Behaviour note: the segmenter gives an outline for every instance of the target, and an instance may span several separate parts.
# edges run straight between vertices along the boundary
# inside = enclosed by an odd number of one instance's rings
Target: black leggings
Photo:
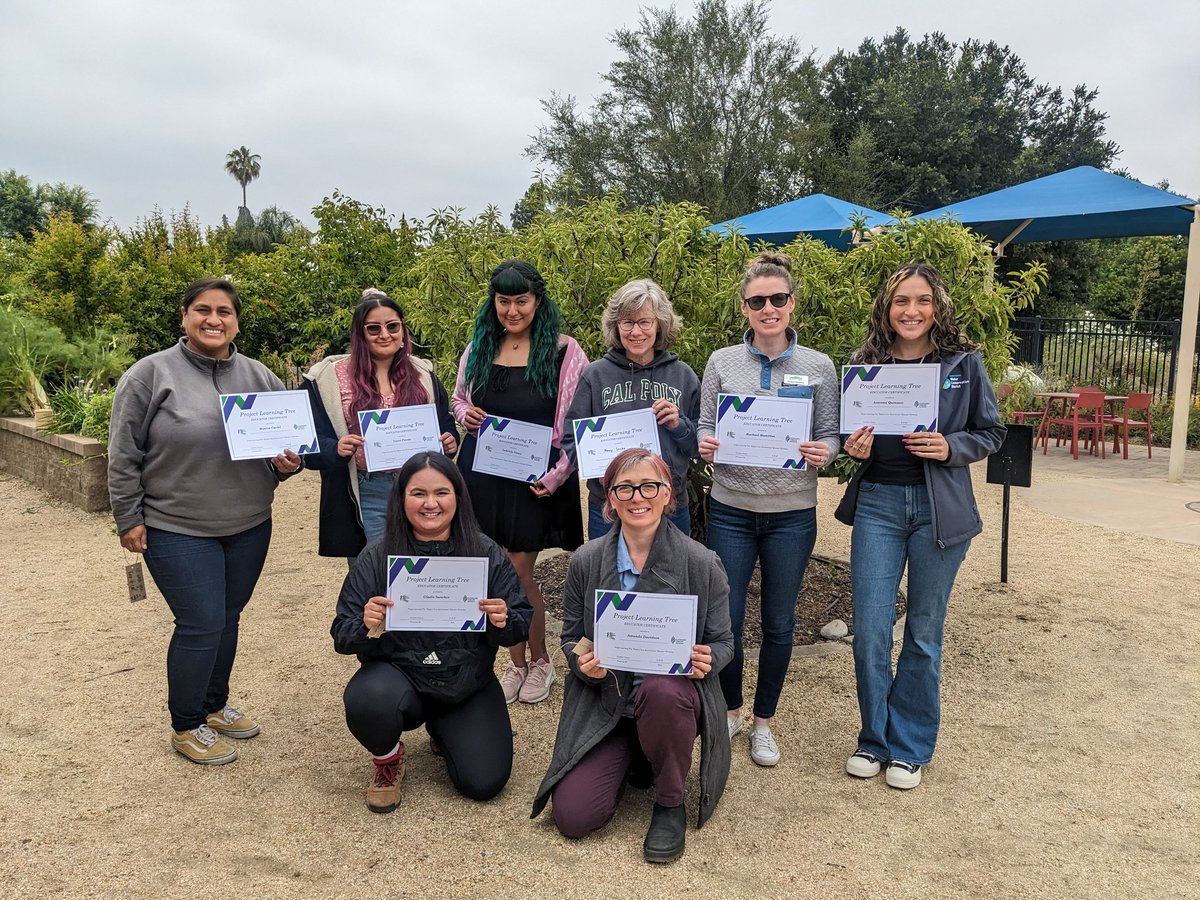
[[[455,704],[421,697],[407,676],[389,662],[374,661],[364,663],[346,686],[344,698],[347,725],[354,736],[373,755],[385,755],[396,743],[402,732],[425,725],[428,732],[441,746],[450,779],[458,792],[471,799],[483,801],[495,797],[504,787],[512,774],[513,744],[511,725],[502,689],[494,677],[489,678],[480,690]]]

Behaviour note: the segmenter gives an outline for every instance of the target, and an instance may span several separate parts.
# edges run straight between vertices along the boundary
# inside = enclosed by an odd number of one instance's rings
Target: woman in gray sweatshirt
[[[209,277],[190,284],[182,297],[182,326],[185,334],[175,346],[139,360],[122,376],[114,396],[109,443],[109,492],[120,541],[125,550],[141,554],[176,620],[167,655],[168,696],[173,748],[194,762],[219,765],[235,760],[238,752],[224,738],[247,739],[259,734],[259,724],[228,703],[229,680],[236,652],[240,615],[260,575],[270,541],[272,497],[278,482],[301,468],[301,458],[289,450],[269,460],[231,461],[226,442],[218,394],[283,390],[283,383],[261,363],[238,355],[232,341],[238,332],[240,300],[232,283]]]
[[[743,629],[746,592],[756,561],[761,562],[761,626],[762,636],[750,742],[751,759],[760,766],[775,766],[781,757],[771,726],[790,660],[798,592],[815,543],[816,469],[825,465],[839,453],[839,385],[830,357],[797,344],[796,333],[788,324],[796,306],[788,256],[766,252],[750,262],[741,283],[741,310],[749,326],[740,344],[715,351],[709,359],[702,382],[698,453],[712,463],[719,443],[715,435],[719,394],[812,398],[811,440],[796,444],[803,461],[803,468],[763,468],[715,462],[709,505],[708,546],[718,554],[729,576],[731,617],[735,643],[733,660],[720,672],[727,709],[730,739],[742,729]]]

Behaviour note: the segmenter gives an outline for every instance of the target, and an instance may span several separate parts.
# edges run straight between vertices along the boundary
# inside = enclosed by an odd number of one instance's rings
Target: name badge
[[[801,374],[785,374],[783,378],[783,385],[796,385],[805,386],[809,385],[809,376]]]

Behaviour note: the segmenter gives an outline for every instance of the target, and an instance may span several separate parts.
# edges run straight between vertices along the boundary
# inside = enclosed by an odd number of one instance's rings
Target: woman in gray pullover
[[[269,460],[230,461],[217,395],[282,390],[282,382],[262,364],[239,355],[232,342],[237,333],[240,299],[229,281],[209,278],[193,282],[184,292],[182,310],[183,338],[174,346],[139,360],[121,377],[113,402],[109,448],[109,492],[120,541],[125,550],[141,554],[176,620],[167,655],[168,699],[174,749],[195,763],[222,764],[235,760],[238,752],[224,738],[247,739],[259,734],[259,724],[228,703],[229,681],[236,651],[240,615],[260,575],[270,541],[272,496],[278,482],[301,468],[301,458],[289,450]]]
[[[751,759],[760,766],[775,766],[781,757],[771,726],[791,656],[797,595],[816,540],[816,468],[826,465],[840,450],[838,380],[832,361],[824,354],[798,345],[789,321],[796,305],[789,257],[766,252],[750,262],[741,284],[741,310],[749,325],[741,344],[715,351],[708,361],[702,383],[698,449],[702,458],[712,463],[719,443],[715,435],[718,394],[811,397],[813,413],[811,440],[797,444],[805,467],[773,469],[715,463],[709,505],[708,546],[719,555],[729,577],[734,658],[719,674],[727,707],[730,739],[742,729],[743,629],[746,592],[756,561],[761,563],[761,645],[750,741]]]

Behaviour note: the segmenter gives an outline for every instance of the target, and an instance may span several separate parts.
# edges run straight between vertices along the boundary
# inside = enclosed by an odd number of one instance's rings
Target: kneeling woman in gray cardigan
[[[648,762],[656,800],[643,851],[650,862],[670,862],[683,854],[686,828],[684,788],[697,734],[701,737],[699,827],[710,817],[724,789],[731,763],[724,702],[716,675],[733,656],[726,575],[716,555],[678,530],[666,517],[674,503],[669,469],[659,457],[643,449],[629,449],[616,456],[603,477],[606,518],[618,520],[618,528],[580,548],[571,561],[564,590],[562,642],[570,669],[551,764],[534,800],[534,818],[552,797],[555,825],[566,837],[581,838],[612,820],[628,774],[633,784]],[[686,676],[646,675],[607,669],[593,652],[595,592],[602,589],[699,596],[691,673]]]

